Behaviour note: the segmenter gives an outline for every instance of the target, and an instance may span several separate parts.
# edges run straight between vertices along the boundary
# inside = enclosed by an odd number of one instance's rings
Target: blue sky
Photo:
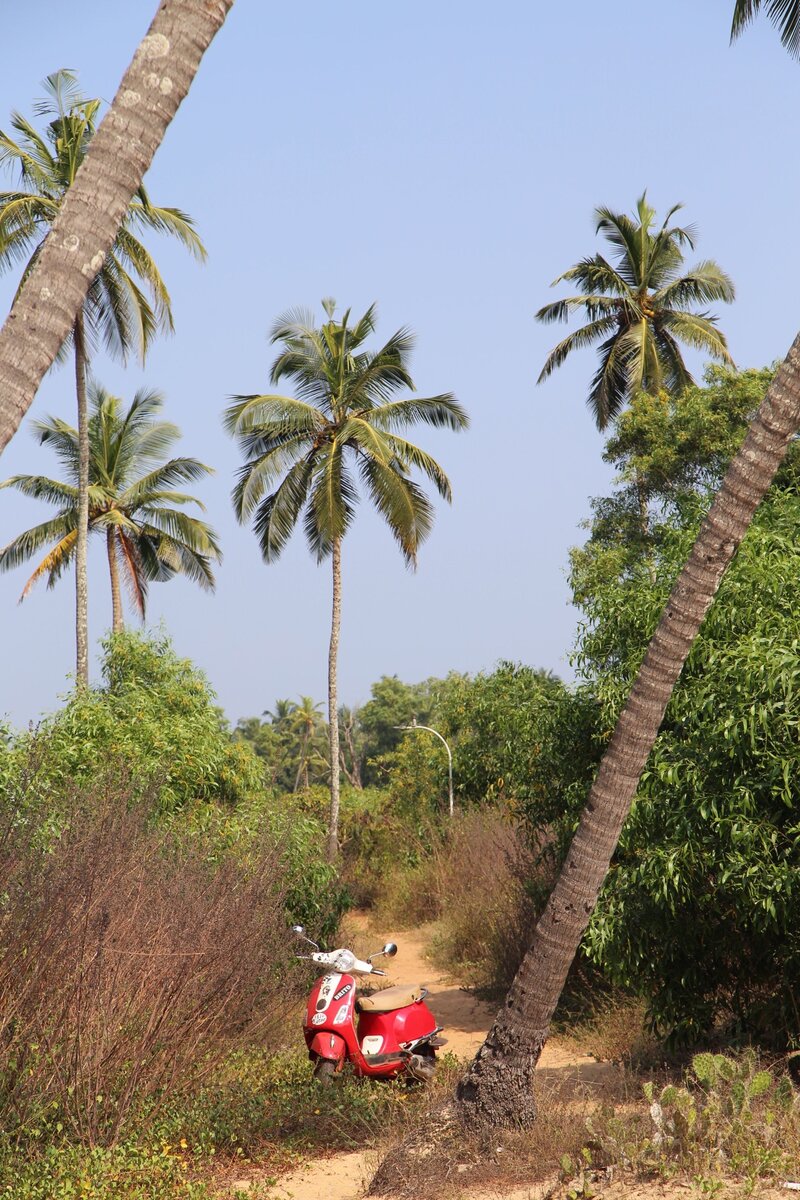
[[[581,540],[590,497],[609,488],[609,472],[584,402],[594,354],[584,351],[539,388],[534,381],[560,330],[536,325],[532,313],[553,297],[549,281],[596,246],[591,214],[598,203],[629,212],[644,188],[660,213],[679,200],[701,234],[695,258],[714,257],[737,283],[737,302],[719,314],[738,365],[760,366],[784,355],[800,323],[795,286],[800,165],[794,151],[800,72],[763,19],[731,49],[727,39],[733,0],[675,0],[668,6],[621,0],[612,5],[430,2],[279,5],[237,0],[146,178],[154,202],[181,206],[193,215],[210,253],[204,268],[164,240],[149,241],[172,294],[177,334],[156,344],[144,369],[95,359],[96,378],[127,399],[143,383],[166,392],[168,414],[183,430],[182,450],[216,467],[214,479],[197,487],[226,552],[213,597],[182,580],[151,588],[148,622],[167,626],[177,648],[205,669],[230,719],[262,712],[279,696],[324,696],[331,583],[327,566],[314,565],[299,532],[277,565],[263,566],[251,531],[236,525],[228,499],[238,454],[220,427],[227,396],[266,389],[272,353],[266,332],[279,312],[332,295],[358,312],[378,302],[380,338],[407,324],[418,334],[412,370],[421,394],[453,390],[472,416],[469,434],[418,432],[453,480],[454,505],[439,507],[434,531],[410,574],[386,529],[365,505],[345,543],[341,699],[360,703],[382,673],[414,680],[456,669],[475,672],[508,657],[569,675],[567,657],[577,628],[566,581],[567,549]],[[0,127],[16,107],[30,117],[43,77],[61,67],[77,69],[85,94],[110,100],[154,9],[154,0],[30,0],[5,12]],[[0,575],[0,613],[7,647],[0,685],[0,711],[20,726],[55,706],[74,664],[71,581],[17,603],[26,575]],[[74,414],[71,371],[63,367],[47,376],[30,414]],[[95,644],[111,622],[108,586],[99,539],[91,558],[91,634]],[[0,492],[0,545],[46,515],[46,507]],[[23,426],[3,456],[0,475],[54,469]],[[0,278],[0,307],[9,307],[14,281]]]

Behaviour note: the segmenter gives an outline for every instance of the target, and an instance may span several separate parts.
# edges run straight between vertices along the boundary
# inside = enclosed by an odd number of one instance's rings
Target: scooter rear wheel
[[[316,1060],[313,1071],[313,1077],[320,1085],[326,1087],[331,1085],[334,1079],[336,1072],[336,1062],[321,1057]]]

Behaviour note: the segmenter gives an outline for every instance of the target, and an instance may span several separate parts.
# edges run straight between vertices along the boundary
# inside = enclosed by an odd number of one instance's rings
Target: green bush
[[[84,691],[75,690],[57,713],[42,722],[36,734],[38,762],[35,775],[36,791],[52,805],[65,789],[91,783],[99,771],[116,770],[133,781],[140,794],[157,792],[159,808],[167,812],[201,800],[236,805],[263,791],[263,771],[257,756],[242,742],[233,742],[214,702],[214,695],[203,675],[187,660],[178,658],[166,636],[149,636],[126,631],[104,641],[103,684]],[[22,770],[31,753],[33,734],[23,734],[15,740],[6,770]]]

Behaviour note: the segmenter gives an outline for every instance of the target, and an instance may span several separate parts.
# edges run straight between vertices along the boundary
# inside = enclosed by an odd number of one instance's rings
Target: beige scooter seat
[[[357,1005],[358,1011],[373,1012],[386,1012],[404,1007],[424,998],[428,990],[421,986],[417,987],[398,985],[358,997]]]

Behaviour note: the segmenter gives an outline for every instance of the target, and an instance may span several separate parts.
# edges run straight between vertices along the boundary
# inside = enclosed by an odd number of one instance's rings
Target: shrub
[[[129,792],[108,782],[75,802],[61,833],[43,850],[39,828],[7,809],[0,821],[0,873],[4,888],[0,911],[0,1040],[5,1048],[0,1075],[0,1115],[5,1129],[23,1137],[45,1127],[66,1132],[90,1146],[119,1140],[132,1113],[154,1115],[165,1094],[180,1095],[195,1086],[231,1048],[245,1040],[273,1040],[281,1029],[285,1014],[289,946],[285,926],[283,871],[275,842],[265,842],[244,866],[229,855],[210,863],[202,845],[153,828],[142,805],[131,805]],[[274,1000],[280,982],[280,1004]]]
[[[128,631],[112,636],[104,641],[103,684],[72,693],[60,711],[43,721],[36,734],[21,735],[9,755],[14,763],[30,754],[32,739],[37,740],[39,761],[34,790],[51,804],[58,805],[61,792],[74,784],[91,784],[98,770],[108,769],[111,763],[141,795],[156,793],[159,807],[166,813],[197,801],[239,804],[263,791],[263,766],[246,744],[232,741],[204,675],[188,660],[178,658],[166,636],[149,636]]]

